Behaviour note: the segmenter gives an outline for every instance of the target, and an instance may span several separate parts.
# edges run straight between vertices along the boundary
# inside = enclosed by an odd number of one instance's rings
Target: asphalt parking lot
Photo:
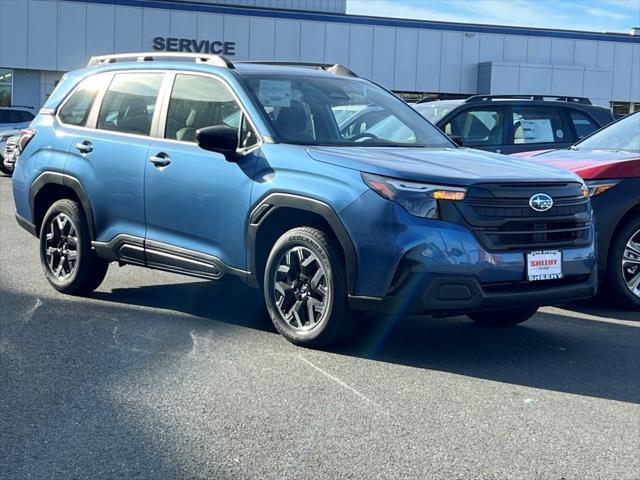
[[[237,282],[217,284],[134,267],[111,267],[105,283],[88,299],[60,295],[48,286],[39,266],[36,240],[16,225],[9,178],[0,176],[0,479],[42,478],[321,479],[349,478],[524,479],[640,479],[640,322],[637,314],[591,303],[543,310],[527,324],[506,330],[480,328],[464,319],[384,318],[371,320],[356,344],[328,353],[295,347],[276,334],[263,309],[258,294]]]

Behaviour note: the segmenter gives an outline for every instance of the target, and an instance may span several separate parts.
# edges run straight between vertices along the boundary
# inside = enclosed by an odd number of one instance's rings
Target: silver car
[[[6,175],[10,175],[14,172],[14,167],[18,151],[17,148],[20,138],[20,131],[14,132],[8,135],[4,134],[0,137],[0,171]]]

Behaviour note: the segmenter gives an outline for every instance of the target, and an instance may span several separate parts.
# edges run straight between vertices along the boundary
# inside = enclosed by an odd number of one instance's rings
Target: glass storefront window
[[[11,105],[12,101],[13,72],[11,69],[4,69],[0,68],[0,106],[7,106]]]
[[[610,104],[615,117],[618,118],[625,116],[630,113],[637,112],[635,111],[640,111],[640,103],[620,102],[614,101]]]

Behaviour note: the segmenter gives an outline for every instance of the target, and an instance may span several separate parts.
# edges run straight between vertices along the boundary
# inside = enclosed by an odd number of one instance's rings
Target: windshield
[[[596,150],[616,150],[640,152],[640,114],[636,113],[628,116],[609,126],[597,132],[574,146],[573,149]]]
[[[285,142],[306,145],[351,146],[401,146],[451,148],[455,147],[443,134],[402,101],[376,85],[357,79],[316,77],[248,76],[245,81],[258,99],[279,137]]]
[[[457,107],[453,105],[445,106],[436,102],[434,103],[425,103],[413,105],[415,109],[428,120],[432,123],[436,123],[448,113]]]

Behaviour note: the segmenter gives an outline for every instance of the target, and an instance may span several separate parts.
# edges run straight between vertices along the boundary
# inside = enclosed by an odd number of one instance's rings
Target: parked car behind
[[[7,175],[12,175],[17,157],[19,140],[20,140],[20,132],[15,132],[17,133],[9,137],[4,143],[0,142],[0,159],[0,171]]]
[[[610,292],[622,305],[640,310],[640,112],[636,112],[606,127],[568,149],[518,154],[529,159],[572,170],[583,178],[588,186],[596,218],[599,246],[599,268],[605,291]]]
[[[492,96],[476,95],[463,100],[448,100],[419,103],[411,105],[422,115],[437,126],[458,143],[467,147],[506,154],[535,150],[565,148],[613,121],[614,117],[610,109],[592,105],[588,99],[582,98],[556,97],[552,100],[539,96]]]
[[[217,280],[232,274],[261,289],[274,327],[293,343],[317,346],[341,340],[352,330],[351,309],[406,313],[465,314],[480,325],[514,325],[533,317],[538,307],[593,296],[597,287],[592,213],[584,181],[571,172],[510,157],[456,147],[450,139],[392,93],[338,65],[273,65],[235,63],[214,55],[140,53],[93,58],[88,68],[67,74],[20,140],[20,155],[12,180],[18,223],[40,239],[40,257],[45,276],[55,289],[70,294],[88,293],[100,285],[112,260]],[[365,104],[368,113],[383,113],[382,121],[358,120],[352,130],[341,130],[337,115],[350,114],[339,107]]]
[[[5,166],[6,155],[7,145],[9,140],[17,135],[19,136],[21,130],[9,130],[7,131],[0,131],[0,172],[1,172],[7,175],[11,175],[13,171],[9,163]]]

